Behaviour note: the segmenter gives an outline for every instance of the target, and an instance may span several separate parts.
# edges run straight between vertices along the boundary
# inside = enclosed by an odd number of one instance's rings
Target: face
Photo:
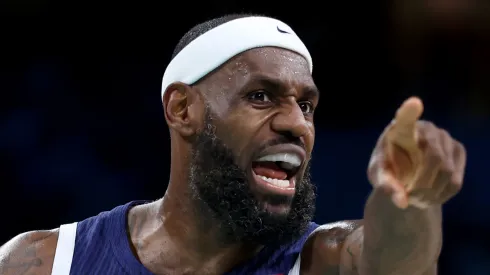
[[[236,57],[193,87],[201,95],[205,115],[202,121],[202,129],[192,143],[192,157],[190,181],[195,201],[200,204],[198,208],[202,210],[202,216],[208,218],[211,214],[213,222],[218,223],[223,232],[224,242],[253,241],[264,244],[271,243],[283,243],[298,237],[306,230],[313,216],[315,199],[314,188],[310,182],[309,171],[310,158],[314,140],[313,113],[318,103],[319,95],[308,69],[306,61],[298,54],[283,49],[271,48],[261,48],[248,51]]]

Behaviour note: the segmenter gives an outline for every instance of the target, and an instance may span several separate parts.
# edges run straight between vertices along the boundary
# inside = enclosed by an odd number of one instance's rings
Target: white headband
[[[289,26],[278,20],[265,17],[244,17],[246,18],[235,19],[210,30],[200,36],[191,42],[175,56],[167,67],[162,80],[162,98],[167,87],[174,82],[182,82],[189,85],[194,83],[235,56],[243,52],[253,48],[272,46],[287,49],[298,53],[306,59],[309,65],[310,72],[312,72],[312,59],[306,47],[300,39]]]

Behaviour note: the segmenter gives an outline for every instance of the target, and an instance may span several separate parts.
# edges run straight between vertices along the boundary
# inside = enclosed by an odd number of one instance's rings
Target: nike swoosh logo
[[[277,26],[277,30],[281,33],[283,33],[290,34],[290,33],[279,28],[279,26]]]

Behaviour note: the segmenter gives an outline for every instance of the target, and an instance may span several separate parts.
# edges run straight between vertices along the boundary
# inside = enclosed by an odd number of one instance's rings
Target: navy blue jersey
[[[115,208],[109,212],[104,212],[80,222],[61,226],[58,241],[52,275],[122,275],[126,274],[139,275],[154,275],[140,263],[131,250],[127,229],[127,214],[130,208],[138,204],[147,203],[140,201],[135,201]],[[299,274],[299,254],[309,235],[319,226],[311,222],[307,231],[296,241],[281,246],[265,247],[254,257],[247,262],[236,267],[225,275],[249,275],[253,274],[260,275]],[[290,273],[294,266],[294,272]]]

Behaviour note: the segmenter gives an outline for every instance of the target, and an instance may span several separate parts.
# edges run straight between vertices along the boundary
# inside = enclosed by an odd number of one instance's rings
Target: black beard
[[[277,195],[261,197],[262,201],[272,202],[276,203],[289,201],[291,206],[287,214],[274,214],[266,211],[262,204],[252,192],[247,177],[247,173],[236,164],[234,154],[215,134],[210,114],[207,112],[205,122],[206,127],[196,138],[193,144],[193,152],[190,173],[190,184],[197,217],[204,228],[219,228],[219,241],[224,245],[247,241],[265,245],[278,245],[288,243],[300,237],[307,229],[313,217],[315,209],[315,187],[310,181],[309,162],[302,179],[297,179],[295,196],[293,198]],[[270,145],[291,142],[286,140],[276,140]]]

